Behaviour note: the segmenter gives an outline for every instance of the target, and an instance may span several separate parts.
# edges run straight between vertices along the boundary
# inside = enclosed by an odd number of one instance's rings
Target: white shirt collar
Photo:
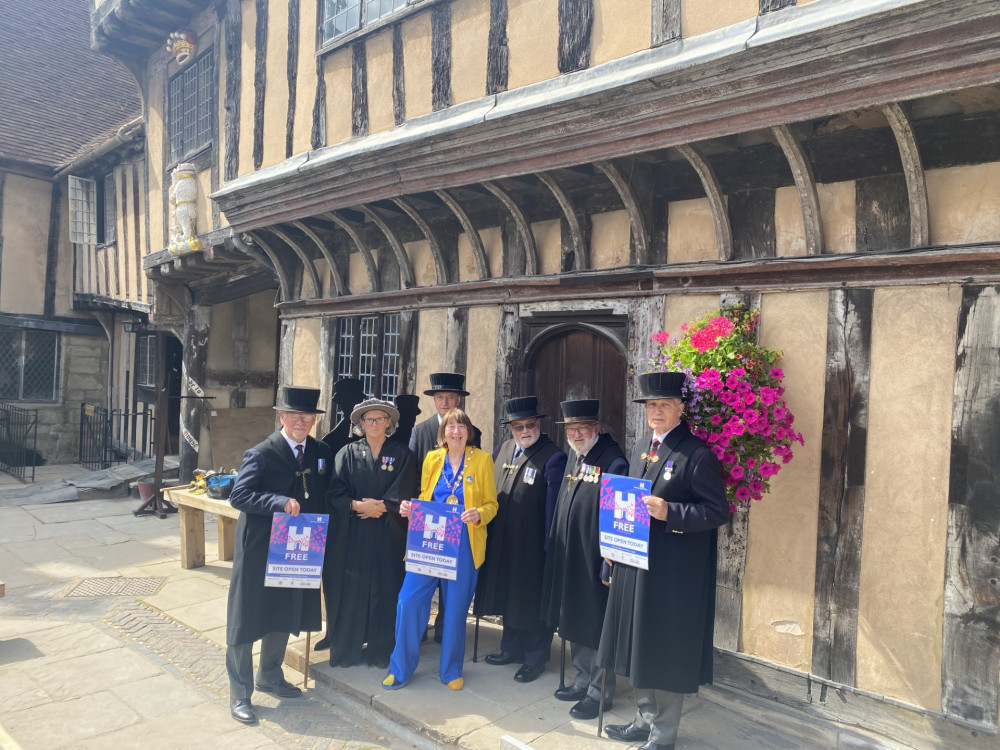
[[[296,455],[296,445],[302,445],[304,453],[305,447],[305,440],[301,443],[297,443],[289,437],[285,430],[284,426],[280,431],[282,436],[286,442],[289,446],[293,454]]]

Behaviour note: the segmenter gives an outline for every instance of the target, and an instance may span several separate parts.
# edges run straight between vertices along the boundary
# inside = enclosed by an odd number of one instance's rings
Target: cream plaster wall
[[[326,88],[326,145],[332,145],[349,140],[352,136],[352,54],[350,46],[328,54],[324,59],[324,77]]]
[[[319,387],[319,359],[320,319],[316,318],[298,319],[296,324],[292,366],[292,381],[297,385]]]
[[[775,212],[776,256],[798,256],[806,254],[806,248],[804,222],[801,207],[796,188],[792,186],[775,189]]]
[[[536,246],[539,263],[539,273],[543,275],[560,273],[561,267],[562,244],[561,239],[561,221],[557,219],[543,222],[536,222],[531,224],[531,230]]]
[[[472,395],[466,399],[466,407],[474,424],[482,430],[482,448],[492,453],[493,445],[494,410],[496,399],[496,358],[500,320],[500,308],[495,306],[469,308],[468,331],[468,353],[466,379],[467,389]]]
[[[206,369],[213,370],[232,369],[232,334],[235,311],[233,302],[226,302],[211,306],[210,312],[210,334],[208,338],[206,358]],[[226,397],[222,399],[222,403],[228,403],[228,391]]]
[[[942,627],[955,351],[958,312],[962,294],[958,285],[881,289],[875,291],[872,328],[866,492],[858,609],[857,686],[938,712],[941,702]]]
[[[252,371],[275,371],[277,367],[279,319],[275,306],[276,290],[267,290],[252,295],[249,299],[249,317],[248,328],[250,336],[249,366]]]
[[[667,209],[668,213],[667,259],[669,263],[677,263],[718,260],[718,247],[714,223],[709,203],[707,197],[683,201],[670,202]]]
[[[198,192],[196,200],[197,214],[196,230],[198,234],[203,234],[212,230],[212,202],[209,197],[212,191],[211,184],[211,169],[205,169],[197,173],[196,178],[198,186]]]
[[[491,277],[497,277],[502,275],[502,234],[499,227],[492,227],[477,230],[484,247]],[[462,233],[458,237],[459,271],[459,281],[472,281],[479,280],[479,273],[470,242],[466,234]]]
[[[452,79],[451,83],[453,103],[455,104],[483,97],[486,92],[487,56],[490,16],[489,4],[478,0],[455,0],[452,4]]]
[[[436,411],[432,397],[424,395],[423,391],[430,386],[429,374],[433,372],[444,371],[447,322],[447,309],[441,308],[419,310],[417,353],[415,380],[416,385],[415,393],[420,396],[419,407],[422,413],[418,417],[418,422],[426,419]]]
[[[759,0],[682,0],[681,9],[681,22],[682,38],[688,38],[731,25],[758,16]]]
[[[508,86],[510,90],[532,83],[558,76],[558,3],[551,0],[509,0],[507,33],[508,37],[509,61]]]
[[[49,182],[7,172],[4,182],[2,197],[3,271],[0,281],[0,310],[7,313],[44,314],[46,262],[52,187]]]
[[[614,268],[629,264],[630,234],[630,225],[627,213],[623,210],[595,214],[591,215],[591,238],[590,257],[591,267],[596,269],[603,268]]]
[[[317,89],[316,60],[315,52],[316,46],[316,26],[309,20],[318,18],[318,0],[299,0],[299,15],[300,14],[296,87],[296,96],[293,133],[293,153],[298,154],[311,150],[311,142],[313,111]]]
[[[263,157],[262,169],[284,161],[285,156],[288,98],[287,64],[288,52],[288,12],[286,3],[271,3],[269,7],[266,59],[266,88],[264,104]],[[253,98],[241,101],[241,108],[248,105],[252,108]],[[311,25],[308,21],[308,17],[302,17],[306,25]]]
[[[74,274],[74,259],[73,248],[69,240],[69,225],[68,221],[69,205],[65,180],[60,201],[61,220],[58,227],[58,261],[54,311],[56,315],[77,316],[82,314],[73,309]]]
[[[417,286],[434,286],[437,280],[435,263],[429,244],[426,240],[404,243],[404,250],[411,261]]]
[[[163,180],[165,176],[161,174],[160,156],[163,152],[165,134],[162,108],[164,100],[164,79],[162,75],[149,75],[146,115],[146,127],[147,149],[153,162],[149,165],[147,180],[148,205],[150,209],[147,213],[149,224],[150,247],[148,252],[157,252],[167,247],[166,228],[164,224],[162,207],[163,203]]]
[[[926,180],[928,196],[931,244],[955,244],[985,241],[995,241],[1000,239],[1000,162],[981,164],[926,171]]]
[[[594,4],[594,16],[591,49],[591,66],[597,65],[649,48],[651,43],[652,5],[648,0],[597,0]]]
[[[240,72],[241,84],[240,107],[239,115],[240,125],[239,152],[239,174],[244,175],[253,171],[254,110],[255,93],[254,85],[256,7],[254,2],[242,2],[242,23]]]
[[[668,332],[672,338],[680,338],[681,332],[681,325],[699,317],[719,307],[719,296],[714,294],[705,294],[685,295],[678,294],[665,296],[664,315],[664,330]]]
[[[803,434],[806,444],[793,446],[794,457],[771,482],[771,492],[750,508],[747,558],[743,582],[742,643],[745,652],[804,671],[810,671],[813,618],[818,494],[826,365],[826,341],[828,294],[825,290],[804,292],[766,294],[762,296],[760,340],[763,345],[784,352],[780,365],[784,372],[785,398],[795,418],[795,428]]]
[[[371,287],[366,264],[364,260],[359,252],[352,252],[349,257],[348,277],[347,281],[349,290],[353,294],[363,294],[371,291]]]
[[[842,182],[816,185],[824,235],[825,252],[830,253],[848,253],[856,251],[856,185],[854,181]]]
[[[369,131],[375,133],[391,129],[395,126],[394,119],[392,93],[393,69],[392,38],[392,29],[388,28],[371,36],[366,39],[368,94],[369,120]]]
[[[139,190],[138,235],[140,239],[140,257],[143,258],[152,251],[147,242],[146,226],[149,215],[145,185],[146,163],[142,160],[138,165]],[[146,302],[150,289],[150,281],[143,271],[140,275],[141,292],[140,301]]]
[[[402,25],[404,69],[404,85],[407,120],[432,112],[431,83],[431,13],[425,12],[404,21]],[[453,33],[453,45],[456,38]],[[457,71],[457,60],[454,66]]]

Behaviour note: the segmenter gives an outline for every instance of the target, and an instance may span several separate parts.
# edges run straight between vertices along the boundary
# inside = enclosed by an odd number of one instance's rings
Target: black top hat
[[[599,421],[599,400],[595,399],[583,399],[579,400],[571,400],[561,402],[561,409],[565,420],[556,424],[567,424],[577,422],[595,422]]]
[[[674,398],[679,399],[686,399],[683,388],[687,376],[681,372],[649,372],[638,375],[639,396],[632,401],[636,403],[644,403],[649,400]]]
[[[341,378],[333,383],[333,400],[339,404],[347,403],[348,405],[352,405],[365,399],[366,395],[363,388],[363,384],[361,380],[356,378]]]
[[[464,390],[465,384],[465,375],[459,373],[441,372],[439,373],[431,373],[429,377],[430,378],[431,388],[424,391],[425,395],[433,396],[435,394],[441,392],[450,392],[457,393],[462,396],[468,396],[469,392]]]
[[[316,408],[320,394],[319,388],[291,386],[282,386],[280,399],[273,409],[281,411],[314,414],[323,414],[326,412]]]
[[[401,413],[411,413],[415,416],[421,413],[418,405],[419,401],[419,396],[412,394],[398,394],[395,398],[395,403],[398,409]]]
[[[537,402],[538,400],[536,396],[523,397],[510,399],[505,402],[505,409],[507,413],[506,419],[500,423],[507,424],[511,422],[532,418],[541,418],[547,416],[538,412]]]

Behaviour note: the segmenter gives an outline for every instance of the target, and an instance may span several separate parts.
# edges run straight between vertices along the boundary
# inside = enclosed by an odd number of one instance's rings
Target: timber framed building
[[[536,391],[550,416],[564,397],[600,397],[608,429],[629,449],[643,423],[630,398],[653,332],[679,325],[735,296],[761,307],[762,340],[784,351],[787,397],[806,441],[765,500],[723,534],[717,617],[717,680],[920,747],[991,747],[996,743],[1000,665],[1000,175],[1000,7],[985,0],[422,0],[324,2],[315,0],[98,0],[93,14],[94,46],[130,65],[145,95],[150,248],[144,267],[155,288],[153,322],[183,331],[187,393],[216,396],[216,406],[268,408],[279,381],[318,385],[328,409],[334,380],[359,375],[376,395],[420,392],[434,370],[466,371],[469,412],[489,444],[503,437],[499,416],[505,398]],[[176,256],[167,250],[171,169],[182,162],[196,165],[199,251]],[[183,402],[182,472],[205,456],[210,418],[203,399]],[[196,78],[199,135],[189,142],[178,117],[184,76]],[[197,41],[196,77],[163,49],[167,34],[183,29]]]

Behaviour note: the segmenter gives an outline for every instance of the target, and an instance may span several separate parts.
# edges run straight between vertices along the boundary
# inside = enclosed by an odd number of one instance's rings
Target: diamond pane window
[[[215,73],[213,52],[209,50],[170,80],[168,88],[168,104],[170,153],[172,162],[177,162],[212,142],[212,120],[215,95]]]
[[[59,334],[55,332],[0,328],[0,398],[10,400],[33,401],[53,401],[56,397]]]

